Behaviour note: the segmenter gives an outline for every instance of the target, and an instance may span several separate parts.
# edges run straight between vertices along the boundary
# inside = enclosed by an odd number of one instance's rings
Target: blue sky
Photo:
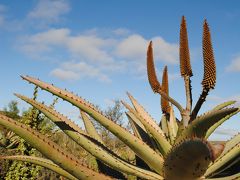
[[[143,104],[156,120],[160,120],[159,96],[152,93],[151,89],[147,81],[145,62],[147,43],[153,39],[155,56],[158,73],[160,79],[164,65],[168,65],[170,80],[170,95],[184,105],[185,103],[183,80],[179,77],[178,56],[179,28],[181,16],[185,15],[187,21],[192,68],[194,75],[192,79],[194,103],[198,98],[201,91],[201,82],[203,75],[202,55],[201,48],[203,19],[207,19],[210,26],[217,67],[217,84],[215,90],[211,91],[208,99],[208,103],[204,104],[203,111],[207,110],[219,103],[232,99],[240,100],[240,87],[239,83],[240,67],[240,48],[239,44],[240,30],[240,2],[236,0],[228,1],[207,0],[197,1],[179,1],[135,0],[129,1],[125,0],[117,1],[104,0],[100,1],[92,0],[87,1],[77,0],[41,0],[23,1],[13,0],[9,1],[0,0],[0,51],[1,55],[0,80],[2,86],[0,90],[1,108],[7,105],[9,101],[16,99],[13,95],[14,91],[31,97],[33,87],[20,79],[19,75],[30,75],[63,88],[66,88],[105,108],[111,104],[114,99],[120,99],[127,100],[126,91],[128,91]],[[227,139],[239,130],[239,115],[223,125],[211,139]],[[74,119],[78,117],[78,110],[63,102],[59,102],[57,109]],[[39,95],[39,100],[50,104],[53,98],[42,91]],[[26,109],[26,103],[19,101],[21,109]]]

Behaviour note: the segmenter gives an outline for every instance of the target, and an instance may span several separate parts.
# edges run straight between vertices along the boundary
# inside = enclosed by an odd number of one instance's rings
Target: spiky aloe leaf
[[[80,112],[82,119],[84,123],[85,128],[87,132],[89,135],[103,144],[104,144],[101,138],[97,132],[92,122],[88,116],[84,111],[80,110]]]
[[[207,178],[204,180],[236,180],[240,179],[240,173],[235,174],[230,176],[226,176],[217,178]]]
[[[177,136],[176,142],[180,143],[179,142],[187,138],[197,137],[199,138],[203,138],[205,137],[208,130],[210,128],[216,123],[227,116],[239,110],[237,109],[239,108],[227,108],[229,109],[224,109],[206,113],[198,117],[187,126],[181,133],[178,137]]]
[[[141,104],[139,104],[137,100],[128,92],[127,93],[127,94],[133,106],[137,113],[139,113],[139,115],[143,117],[149,125],[154,127],[160,134],[164,136],[164,134],[156,122],[150,115],[143,107]],[[146,128],[144,124],[140,121],[143,125]]]
[[[152,138],[152,137],[149,136],[144,127],[134,115],[134,114],[130,112],[126,112],[126,114],[132,129],[135,136],[137,137],[147,144],[153,149],[159,153],[156,143]],[[146,170],[150,170],[149,166],[140,158],[136,155],[135,154],[135,158],[136,166],[146,169]]]
[[[20,136],[28,142],[31,146],[35,148],[45,156],[50,159],[55,163],[68,172],[74,176],[79,179],[91,179],[95,178],[102,179],[113,179],[109,177],[94,171],[90,169],[85,166],[76,158],[71,154],[63,150],[60,146],[55,143],[51,141],[41,134],[35,130],[32,129],[25,125],[5,116],[0,114],[0,124],[6,127]]]
[[[225,147],[223,153],[223,154],[227,153],[227,152],[238,144],[240,143],[240,134],[238,134],[233,137],[233,138],[226,142]]]
[[[170,105],[169,116],[169,121],[167,121],[168,125],[168,130],[171,144],[173,144],[175,140],[178,130],[178,126],[177,123],[173,109],[172,105],[171,107]]]
[[[92,122],[86,113],[81,110],[80,111],[80,112],[82,119],[84,123],[85,129],[89,135],[104,145],[104,141],[103,143],[102,139],[97,132]],[[94,158],[96,161],[98,167],[98,171],[105,174],[110,176],[116,178],[126,179],[124,175],[120,172],[116,170],[111,168],[111,167],[106,165],[101,161],[95,158],[94,156]]]
[[[157,78],[156,71],[155,72],[155,67],[153,59],[153,55],[152,40],[149,44],[147,52],[147,67],[148,79],[151,87],[154,93],[157,93],[160,88],[161,90],[161,86]]]
[[[180,32],[180,44],[179,48],[180,64],[180,68],[181,76],[192,76],[192,72],[190,60],[190,54],[188,44],[188,39],[186,23],[185,17],[183,16],[182,18]]]
[[[41,88],[51,93],[56,95],[61,98],[69,102],[73,105],[79,108],[87,113],[115,135],[127,145],[140,157],[153,169],[157,172],[161,174],[163,158],[160,156],[146,144],[130,133],[125,129],[115,123],[111,120],[106,117],[93,105],[79,97],[65,90],[61,90],[61,89],[49,84],[33,78],[28,76],[22,76],[22,78],[33,84],[37,85]]]
[[[129,112],[126,112],[127,117],[130,123],[134,133],[136,137],[139,137],[137,138],[142,139],[142,136],[145,136],[150,137],[147,133],[144,126],[143,126],[135,116],[134,114],[128,111]]]
[[[216,128],[217,128],[223,123],[227,120],[231,118],[233,116],[240,112],[240,109],[238,109],[238,110],[228,115],[217,122],[208,129],[205,136],[206,139],[214,132]]]
[[[130,121],[134,122],[134,124],[135,124],[141,128],[143,132],[147,134],[147,132],[145,128],[141,122],[140,123],[139,119],[137,119],[135,115],[129,111],[127,112],[126,113],[126,114]]]
[[[216,83],[216,68],[213,51],[211,40],[211,36],[208,24],[206,20],[204,21],[203,30],[203,50],[204,68],[204,76],[202,82],[203,89],[207,89],[206,90],[214,88]]]
[[[166,94],[168,95],[169,94],[168,79],[168,73],[167,66],[165,66],[163,71],[162,82],[162,91]],[[165,113],[169,114],[170,108],[169,101],[164,98],[161,95],[161,104],[162,112]]]
[[[238,113],[239,111],[239,110],[233,113],[228,116],[227,116],[221,120],[216,123],[210,128],[209,129],[206,134],[205,138],[207,139],[214,131],[214,130],[227,120]],[[211,111],[213,112],[217,110],[220,110],[236,103],[236,101],[228,101],[223,103],[222,103],[214,107]]]
[[[87,135],[81,128],[72,121],[69,119],[63,116],[61,115],[63,114],[57,114],[57,113],[55,114],[57,118],[55,118],[54,122],[61,130],[66,131],[72,131]],[[32,106],[36,108],[45,114],[49,115],[51,112],[55,112],[55,110],[47,106],[42,103],[40,103],[36,101],[35,100],[22,95],[18,94],[15,93],[14,95],[26,102],[32,105]]]
[[[77,178],[76,178],[66,171],[62,169],[62,168],[55,164],[51,161],[50,160],[38,157],[30,156],[14,155],[16,156],[0,156],[0,160],[15,160],[27,162],[31,163],[44,167],[53,171],[64,177],[65,177],[71,180],[77,180]]]
[[[231,105],[235,104],[237,102],[235,101],[228,101],[223,103],[222,103],[216,106],[211,110],[215,111],[213,110],[219,110]]]
[[[126,173],[129,174],[135,175],[142,178],[146,178],[146,177],[150,179],[155,178],[162,178],[158,174],[139,168],[125,161],[118,156],[110,150],[108,149],[102,144],[92,137],[91,137],[86,134],[82,130],[77,132],[72,129],[67,129],[65,128],[61,130],[63,130],[65,134],[66,134],[78,144],[98,159],[115,169]],[[56,121],[59,124],[71,124],[66,122],[72,122],[64,116],[60,114],[53,109],[49,108],[45,105],[34,100],[21,95],[16,95],[39,110],[55,123]]]
[[[220,155],[208,169],[205,174],[206,177],[212,177],[226,170],[231,168],[234,165],[238,163],[239,165],[240,161],[239,157],[240,155],[240,149],[239,151],[240,143],[240,135],[237,135],[225,145],[225,148],[221,155]]]
[[[164,164],[164,178],[168,180],[195,180],[199,179],[203,176],[205,171],[206,171],[208,166],[213,160],[212,151],[212,147],[205,141],[201,139],[195,138],[193,139],[187,139],[173,147],[166,157]]]
[[[157,143],[159,150],[162,155],[164,155],[170,150],[171,146],[170,144],[162,134],[160,130],[159,132],[159,129],[162,130],[158,127],[160,126],[156,126],[159,128],[157,128],[151,124],[144,118],[126,103],[124,102],[121,103],[132,113],[137,117],[144,126],[146,129],[148,133],[150,133]]]
[[[168,121],[167,119],[169,119],[169,115],[163,114],[161,118],[160,124],[159,125],[162,130],[163,131],[165,136],[168,141],[170,141],[169,136]]]
[[[146,131],[144,127],[135,116],[134,114],[130,112],[126,112],[126,114],[130,123],[134,133],[137,137],[143,141],[156,151],[158,151],[158,150],[156,146],[156,141],[155,143],[151,136],[149,136],[149,135]]]

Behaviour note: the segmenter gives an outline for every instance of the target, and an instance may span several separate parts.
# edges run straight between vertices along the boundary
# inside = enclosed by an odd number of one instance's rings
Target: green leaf
[[[167,122],[168,124],[167,128],[168,126],[168,130],[171,144],[175,144],[174,143],[177,133],[178,129],[178,125],[174,114],[173,108],[171,105],[170,107],[169,120]]]
[[[206,180],[236,180],[240,179],[240,173],[238,173],[230,176],[226,176],[219,178],[206,178]]]
[[[15,160],[27,162],[31,163],[44,167],[53,171],[64,177],[65,177],[71,180],[77,180],[77,178],[76,178],[66,171],[62,169],[62,168],[55,164],[51,161],[50,160],[38,157],[30,156],[14,155],[16,156],[0,156],[0,161],[1,159],[6,160]]]
[[[222,103],[216,106],[212,109],[212,111],[219,110],[220,110],[227,107],[228,106],[232,105],[236,103],[236,101],[229,101]]]
[[[141,123],[135,116],[134,114],[130,112],[126,112],[126,114],[130,123],[132,128],[135,135],[136,136],[140,139],[147,144],[156,151],[158,151],[156,144],[156,143],[152,138],[152,136],[149,136],[149,135],[146,131],[144,127]]]
[[[222,119],[235,112],[238,111],[238,108],[229,108],[227,109],[217,110],[213,112],[209,112],[202,115],[198,117],[187,126],[176,139],[176,143],[178,143],[184,140],[185,139],[194,137],[203,138],[205,137],[208,130],[216,123]]]
[[[79,108],[87,113],[102,125],[110,131],[120,139],[127,145],[140,157],[154,170],[160,174],[162,174],[162,168],[163,158],[152,149],[145,143],[136,137],[120,126],[115,123],[111,120],[106,117],[100,112],[99,112],[97,108],[88,102],[81,98],[65,90],[61,90],[61,89],[47,83],[45,83],[41,81],[28,76],[22,76],[23,79],[38,86],[43,89],[69,102],[73,105]]]
[[[238,109],[238,110],[228,115],[217,122],[208,129],[205,136],[205,139],[207,139],[219,126],[227,120],[231,118],[233,116],[240,112],[240,109]]]
[[[141,118],[144,118],[149,125],[154,127],[154,129],[163,136],[164,136],[164,134],[156,122],[143,107],[143,106],[139,104],[135,98],[128,92],[127,94],[133,105],[136,112],[141,116],[143,117]],[[145,126],[144,123],[143,125]]]
[[[171,146],[169,142],[167,140],[162,134],[163,133],[161,129],[161,131],[159,131],[159,125],[158,127],[157,125],[158,129],[156,129],[156,126],[152,126],[150,122],[144,118],[137,112],[126,103],[124,102],[122,102],[125,107],[132,113],[133,113],[138,120],[143,124],[147,131],[154,139],[157,143],[159,150],[162,155],[164,155],[170,150]]]
[[[71,124],[71,120],[68,119],[53,109],[49,108],[45,105],[34,100],[21,95],[16,95],[39,110],[43,113],[51,120],[55,123],[57,122],[57,125],[61,124],[60,128],[63,130],[66,135],[67,135],[83,148],[94,156],[98,159],[107,164],[116,170],[117,170],[130,174],[138,176],[142,178],[147,177],[151,179],[152,178],[161,178],[158,174],[139,168],[125,161],[118,156],[110,150],[108,149],[100,142],[92,137],[88,135],[82,130],[79,127],[78,132],[77,132],[70,128],[66,128],[67,124]]]
[[[93,124],[88,116],[84,111],[80,110],[80,112],[82,119],[84,123],[85,128],[87,132],[89,135],[103,144],[104,144],[101,138],[97,132]]]
[[[96,172],[86,167],[75,157],[71,154],[65,151],[58,145],[47,138],[35,130],[32,129],[25,125],[5,116],[0,114],[0,124],[6,127],[27,141],[31,146],[35,148],[45,156],[50,159],[55,163],[68,172],[77,178],[82,179],[93,179],[93,177],[101,179],[111,179],[111,178],[102,174]]]

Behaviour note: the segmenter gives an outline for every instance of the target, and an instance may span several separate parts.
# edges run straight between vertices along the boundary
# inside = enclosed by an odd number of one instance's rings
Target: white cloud
[[[146,48],[149,42],[150,41],[141,36],[137,34],[133,34],[122,40],[118,45],[116,49],[116,54],[122,57],[134,60],[135,59],[141,60],[145,62],[146,54]],[[174,64],[177,63],[178,51],[178,45],[174,44],[171,44],[167,42],[161,37],[154,37],[152,38],[154,51],[155,59],[157,61],[162,61],[166,62],[170,64]]]
[[[39,0],[35,8],[30,12],[29,13],[27,17],[30,19],[40,20],[40,23],[45,24],[54,23],[59,21],[62,15],[67,13],[70,9],[70,7],[67,1],[65,0]]]
[[[105,64],[114,60],[112,58],[107,51],[102,48],[111,46],[112,43],[110,39],[105,39],[94,36],[76,36],[74,37],[69,37],[67,44],[66,44],[69,50],[74,53],[84,57],[85,58],[96,61],[96,62],[99,61]]]
[[[61,28],[63,29],[50,29],[47,31],[40,33],[34,34],[36,35],[25,36],[20,39],[20,44],[19,48],[25,53],[31,55],[32,57],[36,57],[42,53],[44,53],[48,52],[55,46],[64,46],[64,44],[66,44],[67,39],[69,35],[70,31],[67,29]]]
[[[113,35],[114,30],[108,33],[112,35],[107,36],[97,33],[95,28],[94,33],[82,33],[77,35],[73,35],[70,29],[64,28],[58,29],[51,29],[32,35],[24,36],[19,40],[20,44],[17,45],[25,54],[34,58],[38,57],[38,59],[46,59],[54,55],[52,54],[64,54],[67,59],[74,59],[74,65],[70,70],[72,72],[74,68],[79,68],[88,77],[92,76],[88,73],[91,71],[92,75],[98,79],[104,81],[109,81],[108,76],[109,73],[129,73],[137,75],[139,77],[145,76],[146,70],[146,50],[150,40],[146,39],[142,36],[138,34],[132,34],[123,36],[121,35]],[[175,64],[177,61],[178,45],[169,43],[160,37],[153,37],[155,60],[158,61],[163,61],[169,64]],[[57,67],[51,74],[62,79],[69,79],[69,77],[73,77],[73,79],[77,79],[76,74],[68,72],[69,70],[66,66],[71,66],[60,62],[60,67]],[[66,71],[67,76],[63,78],[63,71]],[[83,77],[79,75],[77,77],[81,78]],[[121,31],[118,28],[117,31]]]
[[[50,74],[53,76],[54,76],[62,80],[77,80],[79,79],[79,75],[75,72],[69,70],[59,69],[61,68],[57,68],[53,70],[52,70]]]
[[[230,64],[226,69],[226,71],[231,72],[240,72],[240,56],[235,57],[233,60],[232,60]]]
[[[117,45],[116,50],[116,54],[121,57],[130,59],[134,59],[132,60],[139,58],[143,59],[143,55],[144,57],[146,54],[146,49],[148,41],[141,36],[136,34],[133,34],[124,39]]]
[[[153,44],[155,59],[161,61],[165,62],[169,64],[177,64],[178,62],[178,57],[179,49],[177,44],[169,43],[165,41],[162,37],[154,37],[153,40]]]
[[[57,68],[55,69],[50,73],[51,75],[63,80],[76,80],[84,78],[94,78],[100,81],[105,82],[110,82],[111,80],[97,68],[88,64],[87,64],[84,62],[74,63],[76,62],[69,61],[69,62],[62,63],[60,68]]]
[[[150,40],[146,39],[142,36],[138,34],[132,34],[127,37],[122,39],[116,46],[115,52],[114,52],[117,57],[121,58],[126,59],[128,69],[136,75],[141,79],[145,79],[146,75],[146,50]],[[169,43],[162,38],[163,37],[157,36],[159,37],[154,37],[152,38],[154,51],[154,57],[155,61],[160,61],[169,64],[175,64],[177,63],[178,51],[178,45]]]
[[[33,53],[41,55],[41,54],[51,50],[52,49],[57,47],[61,47],[65,48],[74,55],[78,55],[82,57],[96,62],[101,61],[99,62],[105,64],[111,62],[113,60],[106,50],[103,50],[104,47],[109,47],[112,43],[111,39],[105,39],[91,35],[82,35],[72,36],[70,30],[66,28],[59,29],[50,29],[44,32],[38,33],[34,35],[22,37],[20,49],[21,49],[26,53]]]

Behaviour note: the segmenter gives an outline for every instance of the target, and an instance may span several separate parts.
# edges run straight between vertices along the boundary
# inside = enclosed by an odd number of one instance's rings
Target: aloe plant
[[[133,175],[141,179],[192,180],[202,179],[223,180],[240,179],[240,135],[237,135],[224,144],[214,144],[208,141],[208,138],[221,124],[240,111],[239,107],[233,107],[235,101],[231,101],[223,103],[215,107],[211,110],[201,115],[197,115],[210,90],[215,88],[216,80],[216,68],[211,40],[210,32],[206,19],[203,25],[203,53],[204,75],[202,82],[202,92],[195,106],[192,106],[191,77],[193,74],[190,61],[190,54],[188,46],[187,28],[184,16],[181,23],[180,38],[180,71],[181,75],[184,79],[186,96],[186,107],[184,107],[169,95],[168,78],[168,72],[167,67],[164,68],[162,82],[158,81],[154,63],[153,43],[150,42],[147,52],[147,69],[149,82],[153,92],[160,94],[161,98],[162,118],[159,124],[153,119],[133,96],[128,92],[128,96],[133,106],[131,106],[127,103],[122,101],[127,110],[126,114],[132,128],[132,133],[120,126],[100,112],[96,106],[76,95],[67,91],[29,76],[22,76],[23,79],[60,98],[79,108],[83,120],[85,125],[85,130],[82,129],[72,121],[49,106],[43,104],[35,100],[19,94],[14,94],[19,98],[30,104],[50,119],[67,135],[80,146],[90,153],[96,158],[98,165],[98,173],[81,163],[81,159],[79,159],[62,148],[37,131],[11,119],[3,115],[0,115],[0,124],[11,130],[26,140],[30,145],[34,147],[43,154],[45,158],[41,158],[28,156],[6,156],[2,155],[0,159],[12,159],[29,162],[45,167],[54,171],[69,179],[126,179],[128,175]],[[89,118],[91,117],[98,122],[128,146],[135,154],[136,159],[135,163],[128,162],[106,147]],[[177,119],[174,114],[174,105],[179,110],[181,117]]]

